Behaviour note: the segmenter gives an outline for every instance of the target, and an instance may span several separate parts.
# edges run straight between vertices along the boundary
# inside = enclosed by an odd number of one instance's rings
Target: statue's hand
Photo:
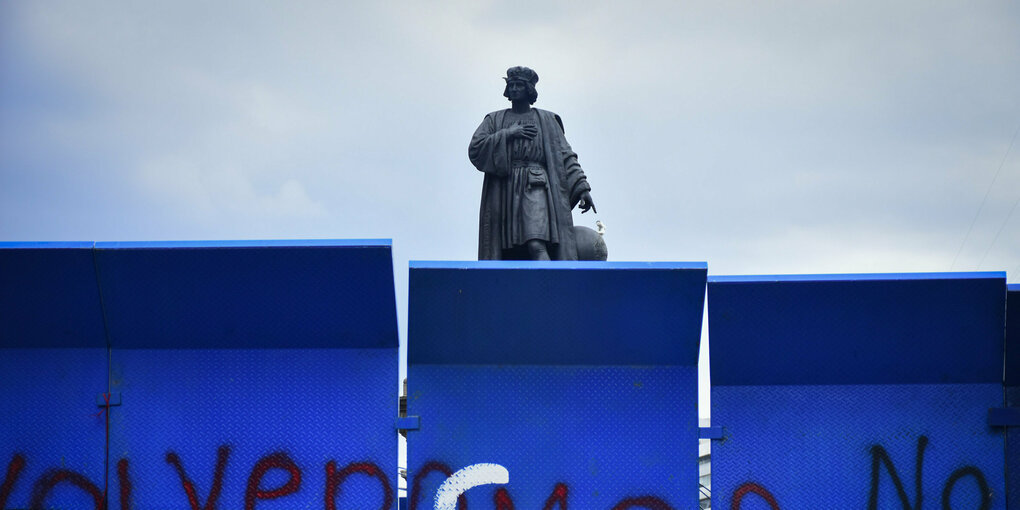
[[[538,132],[537,126],[530,124],[515,124],[507,128],[506,127],[508,139],[521,138],[525,138],[529,140],[533,139],[537,136]]]
[[[597,210],[590,194],[588,191],[584,191],[581,196],[579,201],[578,206],[581,210],[582,214],[586,212],[590,209],[597,214]]]

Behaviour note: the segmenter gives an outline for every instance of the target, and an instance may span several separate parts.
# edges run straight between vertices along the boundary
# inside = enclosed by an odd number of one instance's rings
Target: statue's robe
[[[510,238],[511,220],[504,214],[507,181],[511,163],[510,151],[511,143],[504,128],[504,118],[509,109],[487,114],[472,137],[469,147],[469,159],[476,168],[485,174],[480,207],[478,260],[500,260],[515,252],[526,253],[521,246],[514,245]],[[549,255],[554,260],[577,260],[577,250],[574,235],[571,211],[578,203],[583,192],[590,191],[590,187],[573,151],[565,138],[561,118],[554,113],[536,108],[546,163],[550,202],[547,207],[550,217]]]

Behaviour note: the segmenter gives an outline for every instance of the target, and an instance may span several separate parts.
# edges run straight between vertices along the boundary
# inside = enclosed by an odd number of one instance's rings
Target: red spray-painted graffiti
[[[301,483],[301,471],[291,458],[285,452],[276,452],[260,459],[253,468],[249,478],[245,493],[245,508],[254,510],[257,500],[267,500],[276,499],[297,492]],[[277,488],[269,489],[263,489],[261,485],[262,478],[272,469],[278,469],[286,471],[289,476],[286,482]]]
[[[218,448],[216,465],[212,484],[205,506],[201,507],[194,484],[187,475],[177,454],[171,451],[167,453],[165,458],[167,463],[174,467],[180,479],[181,484],[186,494],[191,510],[215,510],[222,487],[223,474],[225,470],[230,452],[230,446],[224,445]],[[126,459],[121,459],[125,464],[126,473]]]
[[[69,483],[79,488],[92,496],[95,504],[95,508],[102,509],[105,507],[103,493],[99,487],[89,481],[86,477],[73,471],[67,470],[49,470],[42,475],[33,487],[29,505],[29,508],[33,510],[41,510],[46,497],[54,487],[60,483],[65,482]]]
[[[366,462],[352,463],[337,472],[335,462],[329,461],[326,465],[326,477],[325,506],[326,510],[336,510],[335,501],[339,488],[348,476],[359,473],[375,478],[380,482],[385,497],[379,510],[388,510],[392,508],[394,496],[387,478],[384,474],[376,465]]]
[[[560,510],[567,510],[567,497],[568,489],[566,485],[562,483],[557,483],[549,497],[543,506],[543,510],[552,510],[554,505],[558,505]],[[496,510],[514,510],[513,502],[508,492],[505,488],[498,488],[494,495],[494,501]]]
[[[543,510],[552,510],[554,504],[559,504],[559,510],[567,510],[567,501],[568,489],[566,485],[562,483],[557,483],[554,487],[552,493],[546,501],[543,507]]]
[[[424,479],[433,472],[441,473],[446,478],[452,476],[453,470],[445,464],[435,461],[430,461],[425,463],[421,469],[413,476],[411,490],[408,498],[409,510],[417,510],[421,496],[421,486]],[[461,494],[458,498],[457,510],[467,510],[467,503],[465,495]],[[508,500],[510,507],[512,510],[512,501]]]
[[[9,496],[13,491],[14,484],[25,464],[25,460],[23,456],[19,454],[15,454],[8,465],[3,483],[0,487],[0,510],[7,508],[7,501]]]
[[[117,464],[117,469],[120,488],[120,509],[128,509],[132,487],[128,474],[128,463],[127,459],[121,459]],[[2,509],[3,505],[0,505],[0,509]]]
[[[514,510],[513,502],[505,488],[498,488],[494,494],[494,504],[496,510]]]
[[[408,500],[410,510],[418,510],[422,499],[422,487],[424,479],[434,473],[439,473],[448,478],[453,474],[453,470],[446,464],[436,461],[428,461],[413,476]],[[634,508],[645,508],[649,510],[674,510],[671,506],[662,499],[652,496],[644,496],[633,498],[625,498],[612,507],[612,510],[626,510]],[[567,510],[569,489],[565,483],[560,482],[555,484],[543,506],[543,510],[552,510],[555,506],[560,510]],[[516,510],[513,501],[508,490],[502,487],[495,490],[493,495],[494,509],[499,510]],[[467,502],[465,497],[462,493],[458,498],[458,510],[467,510]]]
[[[259,501],[282,498],[298,492],[301,488],[302,472],[296,462],[285,452],[275,452],[259,458],[250,472],[244,494],[244,510],[254,510]],[[351,463],[338,470],[335,461],[330,460],[325,463],[326,481],[324,495],[324,510],[336,510],[336,500],[345,482],[351,475],[360,474],[377,479],[381,489],[380,510],[390,509],[393,504],[395,495],[389,480],[383,471],[376,464],[365,461]],[[91,499],[95,510],[107,510],[103,489],[81,474],[68,469],[52,469],[44,472],[32,487],[28,507],[33,510],[42,510],[46,505],[46,500],[56,486],[64,484],[75,487]],[[225,445],[218,448],[216,464],[209,493],[203,506],[196,485],[188,475],[179,456],[173,451],[167,452],[165,461],[176,471],[186,500],[191,510],[218,510],[224,475],[231,451],[229,446]],[[15,453],[9,462],[0,489],[0,510],[7,510],[9,499],[27,463],[25,455]],[[129,459],[122,458],[115,465],[120,486],[119,497],[120,510],[131,510],[131,497],[134,487],[130,477]],[[263,478],[273,470],[283,471],[288,478],[278,487],[267,488],[262,485]]]
[[[632,508],[645,508],[649,510],[674,510],[665,501],[653,496],[642,496],[644,497],[630,498],[625,499],[612,508],[615,510],[624,510]]]
[[[734,491],[731,506],[731,510],[739,510],[744,497],[749,494],[754,494],[765,500],[769,505],[772,510],[780,510],[779,506],[774,496],[765,488],[753,482],[748,482],[741,485]]]

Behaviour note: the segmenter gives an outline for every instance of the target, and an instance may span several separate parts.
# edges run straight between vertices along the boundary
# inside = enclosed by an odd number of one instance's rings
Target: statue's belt
[[[537,167],[545,169],[544,163],[540,162],[529,161],[519,160],[512,160],[510,166],[512,168],[532,168]]]

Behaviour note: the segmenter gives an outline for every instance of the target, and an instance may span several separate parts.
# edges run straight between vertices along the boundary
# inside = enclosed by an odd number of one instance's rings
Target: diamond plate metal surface
[[[1008,510],[1020,509],[1020,427],[1010,427],[1006,429],[1007,492]],[[1020,408],[1020,386],[1009,386],[1005,387],[1006,395],[1006,405],[1011,407]]]
[[[106,347],[106,341],[92,243],[88,242],[56,243],[22,243],[0,242],[0,348],[85,348]]]
[[[105,419],[96,404],[96,395],[107,392],[108,378],[108,357],[106,348],[81,349],[0,349],[0,390],[4,404],[0,419],[0,478],[19,457],[25,462],[17,477],[12,478],[6,506],[0,500],[0,508],[29,508],[34,489],[44,483],[48,474],[60,470],[69,470],[81,475],[98,490],[102,490],[104,482],[105,440]],[[93,496],[66,481],[58,484],[38,502],[49,508],[93,508]]]
[[[747,510],[774,509],[754,486],[767,490],[781,509],[823,508],[828,509],[900,508],[1005,509],[1002,429],[992,429],[986,425],[987,408],[1002,404],[1002,387],[996,384],[948,384],[944,385],[762,386],[729,386],[712,388],[712,422],[724,428],[724,439],[712,442],[712,504],[718,508]],[[879,447],[887,453],[910,504],[904,506],[885,464],[880,462],[875,507],[869,504],[873,485],[872,470]],[[917,503],[915,487],[918,446],[924,442],[921,482],[923,505]],[[981,506],[979,476],[990,490],[990,507]],[[946,507],[942,501],[947,485],[951,487]],[[739,506],[733,503],[739,492],[745,493]],[[964,473],[953,482],[954,473]]]
[[[0,486],[0,508],[99,508],[108,479],[110,507],[141,510],[171,508],[305,508],[393,508],[396,494],[397,326],[389,240],[313,240],[111,243],[0,243],[0,390],[7,405],[0,419],[0,450],[4,479]],[[97,406],[97,396],[112,390],[120,404],[106,411]]]
[[[1007,286],[1007,318],[1005,348],[1005,365],[1004,380],[1007,406],[1016,408],[1020,408],[1020,284],[1012,284]],[[1020,427],[1008,427],[1006,431],[1006,447],[1008,506],[1009,510],[1020,510]]]
[[[106,310],[111,346],[122,348],[391,348],[398,346],[391,248],[388,241],[282,241],[182,243],[96,243],[96,257]]]
[[[132,509],[188,508],[188,496],[176,466],[168,457],[172,452],[191,482],[200,504],[205,506],[213,486],[219,449],[229,448],[217,508],[241,509],[255,486],[267,496],[299,475],[301,484],[276,501],[261,501],[257,508],[323,508],[327,487],[327,463],[334,462],[336,508],[381,508],[386,501],[395,506],[397,451],[396,434],[393,425],[397,412],[396,349],[113,350],[113,390],[122,394],[123,405],[114,409],[111,442],[111,465],[126,458],[132,487]],[[291,474],[283,467],[269,468],[261,482],[252,485],[254,468],[261,462],[268,466],[282,453],[294,463],[298,472]]]
[[[1020,284],[1009,284],[1007,288],[1006,340],[1005,353],[1005,386],[1020,386]]]
[[[796,275],[735,277],[713,276],[708,285],[712,385],[733,385],[991,383],[1001,382],[1005,286],[1005,273],[942,273],[938,274]]]
[[[411,508],[430,509],[437,487],[446,478],[443,469],[454,471],[474,463],[497,463],[509,469],[509,485],[477,487],[466,492],[468,508],[511,508],[499,505],[497,491],[504,490],[515,509],[541,509],[554,496],[565,493],[565,508],[609,509],[629,498],[647,502],[655,497],[676,509],[698,508],[697,371],[693,366],[630,367],[614,366],[493,366],[413,365],[409,367],[408,414],[421,416],[421,430],[408,432],[409,499]]]
[[[410,261],[408,317],[408,364],[622,365],[696,365],[703,312],[707,269],[704,263],[659,262],[655,263],[575,261],[478,261],[434,262]]]

